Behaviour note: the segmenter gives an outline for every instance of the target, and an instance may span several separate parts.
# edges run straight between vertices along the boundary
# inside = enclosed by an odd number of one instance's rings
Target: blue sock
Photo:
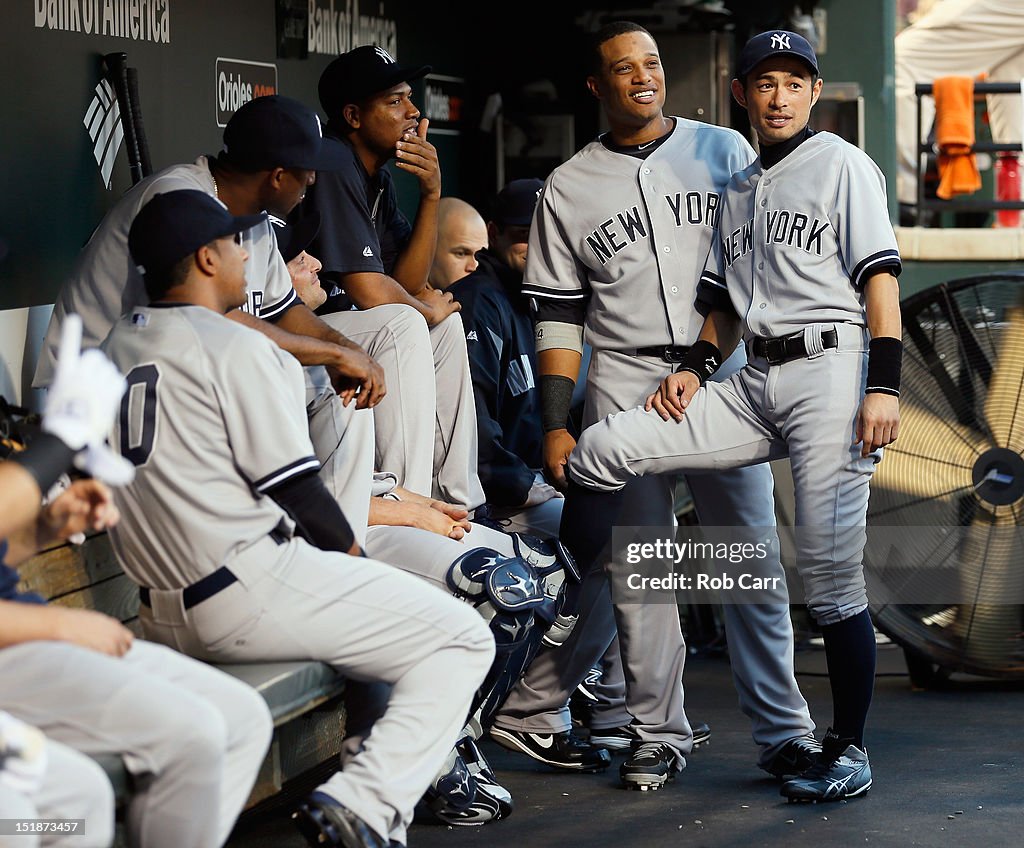
[[[874,631],[869,612],[865,610],[859,614],[836,624],[821,626],[833,699],[833,730],[841,739],[848,740],[862,750],[866,718],[872,697],[876,662],[876,647]]]

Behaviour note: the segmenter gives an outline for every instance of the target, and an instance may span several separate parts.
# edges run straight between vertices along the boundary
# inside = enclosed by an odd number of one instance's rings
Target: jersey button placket
[[[766,211],[760,212],[759,208],[767,211],[768,201],[767,192],[764,188],[772,183],[769,177],[759,181],[755,189],[754,220],[755,225],[752,242],[753,246],[751,256],[751,300],[749,312],[754,314],[750,322],[758,326],[758,334],[764,337],[769,334],[764,325],[764,311],[766,307],[765,255],[766,249],[758,234],[762,232],[762,224],[765,228]]]

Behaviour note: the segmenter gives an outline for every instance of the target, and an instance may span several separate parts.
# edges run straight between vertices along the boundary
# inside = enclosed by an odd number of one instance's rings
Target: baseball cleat
[[[464,761],[471,776],[476,781],[477,801],[470,809],[474,811],[472,816],[463,816],[461,820],[451,824],[481,824],[507,817],[514,808],[513,800],[510,792],[499,783],[493,770],[473,737],[465,736],[456,745],[456,749]]]
[[[506,749],[523,753],[537,761],[556,768],[585,772],[593,772],[605,770],[611,764],[611,756],[607,749],[586,742],[570,731],[551,734],[546,734],[507,730],[497,727],[492,727],[489,732],[492,739]]]
[[[660,789],[667,782],[674,780],[677,769],[676,765],[679,758],[674,749],[666,743],[656,742],[644,742],[637,739],[632,746],[629,757],[620,767],[620,779],[626,788],[644,791]]]
[[[773,776],[779,778],[790,777],[800,775],[815,764],[822,749],[822,744],[811,735],[804,736],[793,738],[784,743],[761,768]]]
[[[588,738],[590,743],[597,746],[606,748],[613,753],[618,753],[629,750],[638,738],[632,730],[631,725],[622,725],[624,726],[591,730]],[[693,744],[693,750],[704,744],[709,743],[711,735],[710,727],[706,723],[692,724]]]
[[[839,739],[830,729],[822,742],[822,751],[814,765],[798,776],[784,783],[780,791],[790,803],[799,802],[837,801],[859,796],[867,792],[872,784],[872,774],[867,754],[851,743],[850,739]]]
[[[628,750],[637,739],[631,730],[630,725],[598,729],[592,729],[589,736],[589,742],[593,745],[603,747],[614,753]]]
[[[317,848],[388,848],[389,841],[380,837],[354,813],[328,794],[316,790],[299,807],[292,817],[308,844]]]
[[[589,725],[590,717],[594,708],[600,701],[595,690],[600,681],[602,674],[600,667],[592,667],[570,696],[569,707],[574,726],[581,727]]]
[[[703,723],[691,724],[692,740],[692,748],[696,749],[701,746],[710,743],[711,735],[711,731],[708,723]]]

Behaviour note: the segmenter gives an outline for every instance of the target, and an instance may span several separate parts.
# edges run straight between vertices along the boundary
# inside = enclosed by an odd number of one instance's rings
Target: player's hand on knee
[[[692,372],[684,371],[667,376],[656,391],[649,396],[645,405],[645,411],[656,411],[665,422],[669,420],[682,421],[686,408],[693,396],[700,387],[699,379]]]
[[[396,163],[399,168],[413,175],[419,180],[421,196],[439,198],[441,191],[441,175],[439,161],[436,149],[426,138],[429,120],[424,118],[419,121],[416,133],[407,132],[396,145]]]
[[[458,522],[464,522],[467,531],[471,528],[469,524],[469,511],[464,505],[450,503],[434,499],[430,499],[428,506],[431,508]]]
[[[544,468],[545,476],[556,489],[564,492],[568,486],[566,474],[566,467],[571,453],[577,442],[565,428],[547,432],[544,437]]]
[[[428,315],[425,316],[428,326],[433,327],[442,322],[450,315],[461,310],[461,304],[455,300],[452,294],[448,292],[428,287],[421,291],[416,297],[426,308]]]
[[[47,612],[54,615],[54,636],[57,641],[62,641],[114,657],[121,657],[129,651],[134,639],[133,633],[116,619],[93,610],[56,607],[46,607]]]
[[[900,418],[898,397],[886,394],[874,392],[865,395],[857,417],[854,444],[862,443],[861,456],[866,457],[876,450],[894,442],[898,435]]]
[[[381,401],[386,393],[384,372],[380,365],[364,351],[358,348],[338,346],[337,362],[328,368],[335,389],[346,406],[355,397],[358,409],[371,408]]]
[[[469,530],[468,512],[464,510],[453,509],[454,516],[440,509],[429,507],[418,504],[407,504],[407,509],[412,526],[450,538],[457,540],[461,540]],[[461,512],[463,517],[453,517]]]

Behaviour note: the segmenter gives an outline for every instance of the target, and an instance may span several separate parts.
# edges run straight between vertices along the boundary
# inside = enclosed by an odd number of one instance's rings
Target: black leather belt
[[[222,566],[212,573],[187,587],[182,592],[183,607],[187,610],[212,597],[237,581],[237,577],[226,567]],[[140,587],[139,592],[140,602],[147,607],[151,607],[150,598],[150,588]]]
[[[805,343],[803,332],[788,336],[764,339],[758,338],[753,340],[752,349],[755,356],[766,359],[770,365],[778,365],[799,358],[806,358],[808,354]],[[824,349],[838,348],[838,332],[834,327],[821,333],[821,342]]]
[[[667,363],[681,363],[690,348],[686,346],[658,345],[649,347],[637,348],[635,354],[639,356],[647,356],[660,358]]]

